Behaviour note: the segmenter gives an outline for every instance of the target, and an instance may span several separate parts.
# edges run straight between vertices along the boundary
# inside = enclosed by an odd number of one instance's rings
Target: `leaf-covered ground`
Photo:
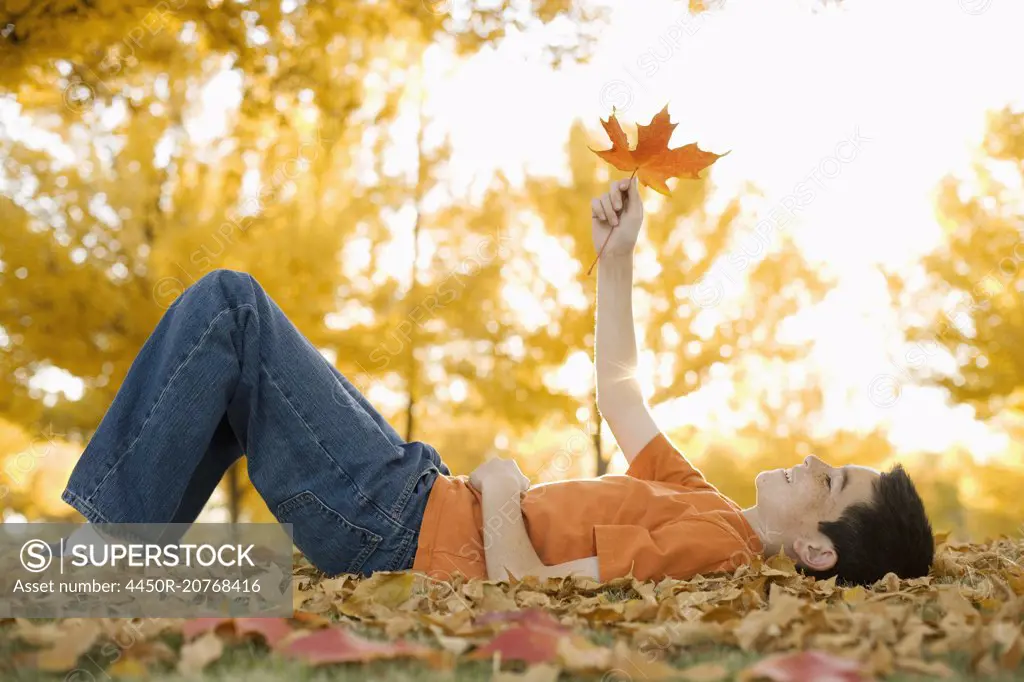
[[[510,585],[478,581],[443,583],[412,573],[378,574],[368,579],[322,577],[302,559],[296,564],[295,619],[179,619],[8,621],[0,624],[0,679],[82,682],[133,677],[171,682],[197,679],[262,681],[482,679],[534,682],[571,679],[634,680],[653,679],[714,680],[831,680],[951,678],[1024,680],[1024,570],[1020,566],[1024,541],[1004,539],[983,545],[941,544],[931,577],[904,582],[890,575],[871,588],[846,588],[802,577],[784,557],[775,557],[724,576],[642,583],[626,578],[603,584],[584,579],[526,580]]]

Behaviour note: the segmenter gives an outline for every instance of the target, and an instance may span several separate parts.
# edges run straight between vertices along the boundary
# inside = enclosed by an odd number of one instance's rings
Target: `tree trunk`
[[[240,487],[238,468],[241,460],[237,461],[228,468],[227,475],[228,509],[231,524],[238,524],[240,516],[240,508],[241,486]]]
[[[408,314],[411,319],[413,310],[418,304],[418,262],[420,250],[420,237],[422,217],[422,203],[425,182],[423,170],[424,158],[424,102],[421,88],[418,114],[417,147],[417,169],[413,200],[415,213],[413,229],[413,249],[411,267],[411,280],[408,298]],[[418,369],[415,355],[417,344],[416,332],[417,322],[409,330],[407,363],[407,386],[408,398],[406,412],[406,424],[405,441],[413,441],[415,423],[416,390],[418,381]]]

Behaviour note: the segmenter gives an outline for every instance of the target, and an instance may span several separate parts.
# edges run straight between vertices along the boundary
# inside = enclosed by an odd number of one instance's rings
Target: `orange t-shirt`
[[[596,478],[561,481],[533,486],[523,495],[522,508],[528,534],[541,560],[548,566],[597,555],[601,581],[630,574],[641,580],[668,578],[688,579],[698,574],[732,570],[763,550],[761,542],[737,506],[708,482],[662,434],[657,435],[637,455],[625,475],[607,475]],[[413,569],[446,581],[456,570],[469,578],[486,578],[480,496],[465,476],[437,477],[425,508]]]

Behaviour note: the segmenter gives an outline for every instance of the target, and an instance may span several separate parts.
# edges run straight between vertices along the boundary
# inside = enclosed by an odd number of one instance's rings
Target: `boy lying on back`
[[[860,466],[833,467],[812,456],[794,467],[763,472],[756,477],[757,504],[744,510],[722,494],[674,448],[654,423],[634,375],[637,353],[632,307],[633,252],[644,214],[636,183],[617,181],[591,207],[595,244],[599,247],[612,232],[599,264],[596,363],[599,406],[630,466],[625,475],[551,483],[533,488],[512,461],[487,461],[469,477],[453,477],[431,445],[404,441],[357,389],[306,340],[250,275],[218,269],[199,280],[172,304],[140,352],[69,481],[62,498],[94,523],[192,523],[229,466],[245,452],[251,481],[280,522],[293,524],[294,542],[320,570],[330,574],[415,569],[445,580],[457,571],[469,577],[582,575],[605,580],[629,574],[643,580],[731,570],[760,553],[785,552],[810,574],[869,584],[891,571],[905,578],[927,574],[934,554],[932,531],[909,475],[898,465],[886,474]],[[72,543],[88,541],[90,527],[73,535]]]

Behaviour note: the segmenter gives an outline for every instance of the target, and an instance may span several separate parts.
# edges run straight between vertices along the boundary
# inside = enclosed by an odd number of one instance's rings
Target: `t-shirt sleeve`
[[[754,553],[749,544],[723,520],[711,518],[702,515],[684,518],[652,530],[637,525],[595,525],[595,538],[600,580],[605,581],[630,574],[639,580],[660,580],[666,577],[687,580],[696,575],[735,570],[738,566],[751,563]]]
[[[704,477],[674,446],[663,433],[659,433],[644,446],[634,459],[625,474],[640,479],[676,484],[689,489],[706,489],[718,492]]]

